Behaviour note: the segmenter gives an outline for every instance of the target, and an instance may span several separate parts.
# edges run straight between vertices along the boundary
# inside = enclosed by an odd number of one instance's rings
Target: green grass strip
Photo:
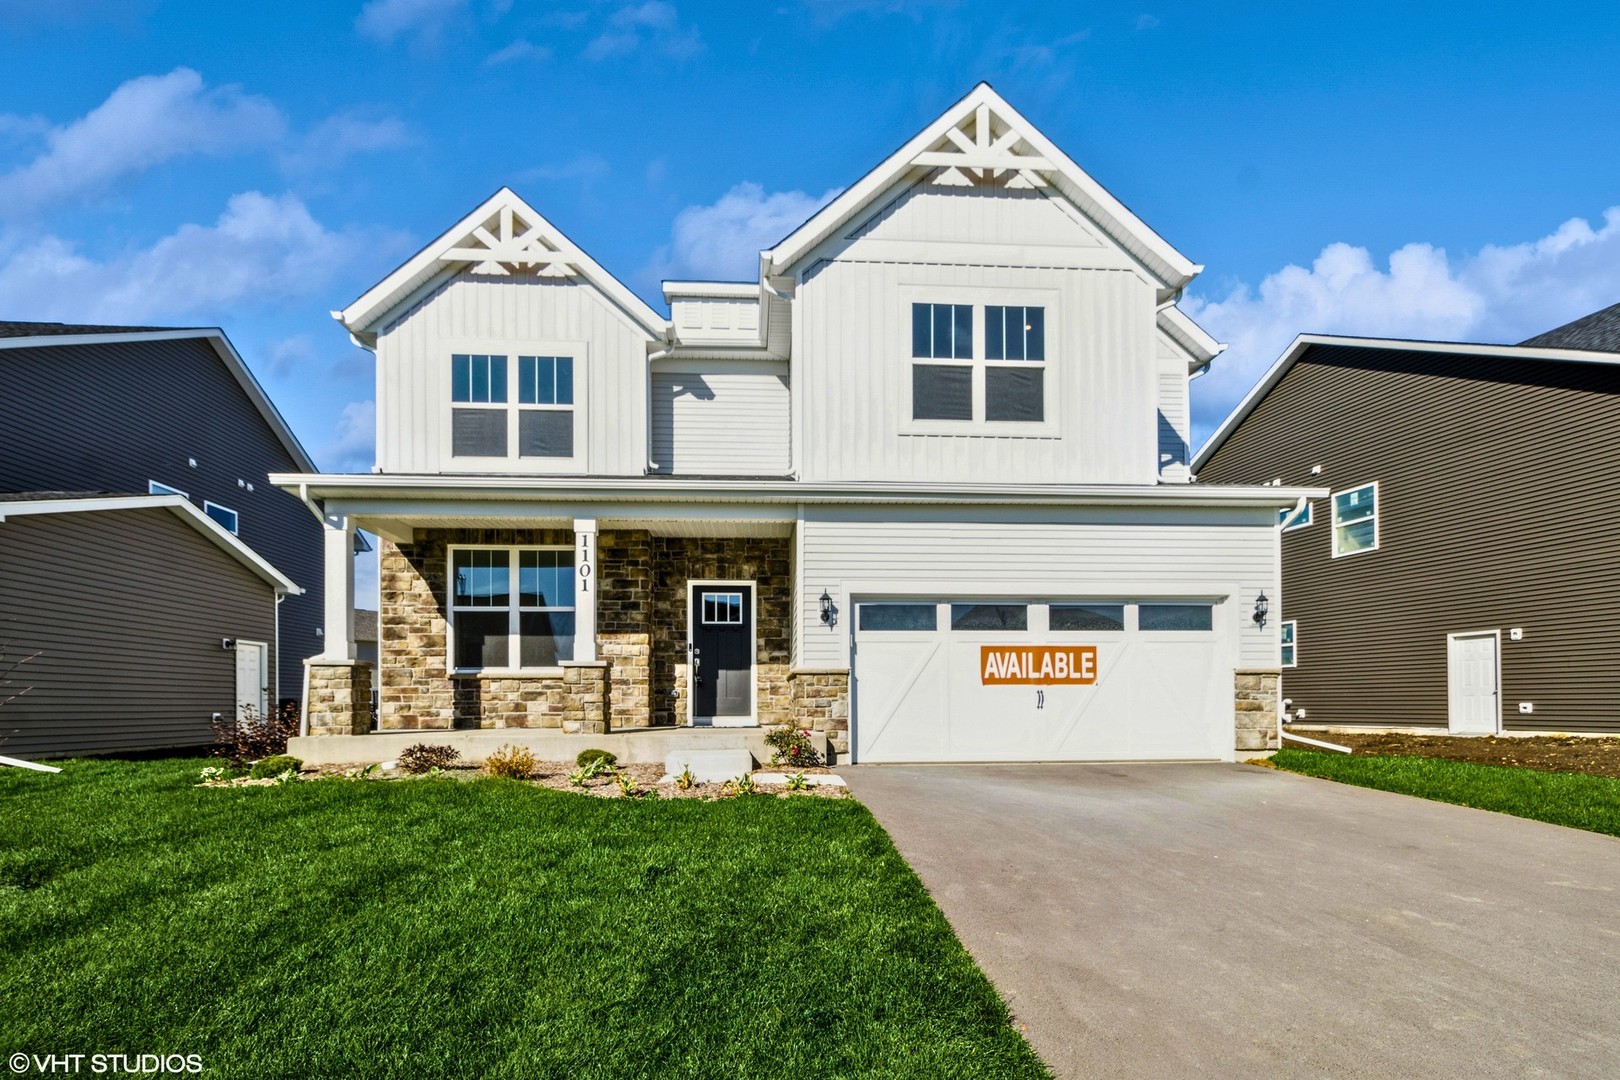
[[[1044,1077],[1047,1071],[1011,1025],[1004,1005],[878,823],[853,799],[743,797],[723,802],[606,800],[496,780],[325,781],[246,789],[197,789],[198,762],[73,762],[58,777],[0,769],[0,1053],[198,1053],[209,1077]]]
[[[1413,756],[1350,755],[1283,748],[1271,760],[1277,767],[1301,774],[1497,812],[1620,837],[1620,780],[1577,773],[1554,772]]]

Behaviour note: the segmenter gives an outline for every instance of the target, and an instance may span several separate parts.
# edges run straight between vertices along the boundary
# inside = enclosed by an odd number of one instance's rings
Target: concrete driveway
[[[843,773],[923,879],[969,950],[1008,1000],[1016,1021],[1059,1077],[1620,1077],[1620,841],[1570,829],[1241,765],[852,766]]]

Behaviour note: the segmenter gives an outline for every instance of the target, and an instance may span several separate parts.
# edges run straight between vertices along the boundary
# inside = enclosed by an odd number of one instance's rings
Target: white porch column
[[[597,521],[593,518],[576,518],[574,522],[576,590],[575,599],[575,614],[576,620],[574,661],[579,662],[597,662],[597,603],[598,585],[597,542],[598,538]]]
[[[354,558],[355,524],[347,515],[326,514],[323,519],[324,579],[324,647],[320,660],[329,663],[351,663],[357,658],[354,637]]]

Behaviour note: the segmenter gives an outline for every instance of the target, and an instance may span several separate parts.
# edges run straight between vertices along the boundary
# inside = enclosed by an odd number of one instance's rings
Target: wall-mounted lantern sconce
[[[228,638],[221,638],[221,645],[222,649],[227,651],[234,650],[236,643],[234,639]]]
[[[820,619],[823,624],[830,626],[834,625],[834,613],[833,600],[825,589],[819,599],[820,611]]]
[[[1256,600],[1253,615],[1253,620],[1258,628],[1263,629],[1266,625],[1269,608],[1268,600],[1262,590]]]

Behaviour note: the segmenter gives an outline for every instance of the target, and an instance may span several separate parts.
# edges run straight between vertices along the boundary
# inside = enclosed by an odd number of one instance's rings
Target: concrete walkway
[[[1588,833],[1243,765],[854,766],[841,771],[920,875],[971,952],[1008,1000],[1016,1022],[1061,1077],[1447,1077],[1620,1077],[1620,841]]]

